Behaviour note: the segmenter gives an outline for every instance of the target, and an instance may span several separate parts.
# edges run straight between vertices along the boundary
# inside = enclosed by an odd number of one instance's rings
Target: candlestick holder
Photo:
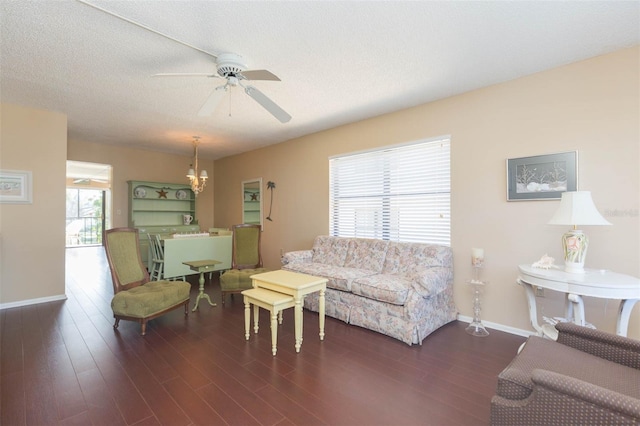
[[[473,262],[473,271],[474,269],[473,279],[467,282],[473,289],[473,319],[469,326],[465,329],[467,333],[477,337],[485,337],[489,335],[489,333],[481,322],[481,293],[484,287],[488,282],[480,280],[480,270],[483,262]]]

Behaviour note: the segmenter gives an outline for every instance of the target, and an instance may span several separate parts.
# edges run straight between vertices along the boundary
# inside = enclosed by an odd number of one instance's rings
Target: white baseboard
[[[67,298],[66,294],[61,294],[63,295],[58,295],[40,298],[24,300],[20,301],[5,303],[0,304],[0,310],[5,309],[25,306],[49,302],[62,300],[66,300]]]
[[[487,328],[493,329],[520,336],[527,337],[538,334],[534,331],[530,331],[516,328],[500,324],[482,320],[482,324]],[[458,315],[458,320],[467,323],[471,323],[473,319],[472,317],[462,315]]]
[[[0,304],[0,310],[4,309],[27,306],[35,304],[43,303],[62,300],[66,300],[67,296],[63,294],[61,295],[51,296],[47,297],[25,300]],[[516,328],[488,321],[482,320],[483,325],[488,328],[508,333],[525,337],[537,334],[535,332]],[[457,319],[462,322],[471,323],[472,321],[472,317],[462,315],[458,315]]]

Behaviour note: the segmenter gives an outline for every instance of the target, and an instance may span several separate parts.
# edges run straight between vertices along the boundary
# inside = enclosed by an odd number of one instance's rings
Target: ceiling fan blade
[[[270,113],[281,122],[285,123],[291,120],[292,117],[285,111],[281,108],[265,95],[253,86],[245,86],[245,92],[268,111]]]
[[[206,73],[158,73],[151,76],[154,77],[204,77],[217,78],[221,78],[220,76],[216,74]]]
[[[243,77],[247,80],[259,80],[278,81],[282,81],[275,75],[267,70],[247,70],[240,73],[242,77]]]
[[[198,116],[208,116],[212,115],[226,93],[227,92],[226,85],[224,85],[216,88],[212,91],[208,98],[202,106],[198,112]]]

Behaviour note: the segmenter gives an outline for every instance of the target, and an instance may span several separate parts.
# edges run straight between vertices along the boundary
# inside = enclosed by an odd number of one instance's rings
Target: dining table
[[[219,263],[212,266],[209,272],[220,271],[231,269],[232,245],[232,237],[230,231],[229,234],[223,235],[198,234],[164,235],[161,237],[164,253],[164,275],[165,279],[169,279],[188,275],[199,274],[183,262],[189,262],[212,259],[216,259]]]

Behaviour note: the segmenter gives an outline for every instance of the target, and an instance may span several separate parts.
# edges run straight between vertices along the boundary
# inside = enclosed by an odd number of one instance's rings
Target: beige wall
[[[65,234],[66,160],[70,160],[102,163],[113,165],[112,214],[112,226],[127,226],[128,201],[127,196],[127,180],[142,180],[179,183],[186,182],[186,172],[192,158],[161,153],[74,140],[67,141],[67,116],[53,112],[36,110],[2,103],[0,122],[0,167],[5,169],[28,170],[33,171],[33,204],[0,204],[0,305],[8,307],[65,297]],[[211,178],[204,192],[198,196],[196,214],[202,230],[213,226],[213,161],[200,159],[201,167],[208,170]]]
[[[31,171],[33,180],[33,204],[0,204],[0,305],[9,306],[21,300],[42,301],[64,298],[65,290],[64,274],[65,262],[65,170],[67,135],[67,117],[59,113],[25,108],[13,105],[1,104],[0,109],[0,169]]]
[[[638,215],[640,194],[639,51],[636,47],[447,99],[330,130],[214,162],[203,161],[212,181],[198,199],[197,215],[203,230],[211,226],[226,227],[242,221],[240,181],[257,177],[276,182],[271,223],[265,220],[263,236],[266,266],[277,269],[281,251],[309,248],[315,236],[328,233],[328,156],[447,134],[452,136],[452,244],[456,260],[455,300],[462,315],[471,316],[471,296],[465,282],[470,276],[470,247],[483,247],[487,253],[484,278],[490,281],[484,296],[483,319],[509,327],[530,330],[523,290],[514,283],[517,264],[533,262],[546,252],[562,263],[559,239],[564,229],[546,224],[559,203],[555,201],[507,202],[505,195],[505,159],[573,150],[579,151],[579,189],[592,191],[596,205],[614,226],[584,228],[592,240],[586,267],[606,268],[640,277],[640,219]],[[114,175],[114,227],[127,225],[127,179],[182,182],[190,158],[81,141],[66,141],[65,115],[2,104],[0,123],[0,168],[34,171],[34,203],[30,205],[0,205],[1,261],[0,304],[58,296],[64,294],[64,193],[66,159],[112,164]],[[587,320],[604,329],[613,331],[617,301],[586,300]],[[541,302],[545,315],[560,314],[561,300],[550,291]],[[635,308],[629,335],[640,338],[640,307]],[[269,206],[269,192],[264,192],[265,217]]]
[[[126,227],[128,223],[128,189],[127,180],[137,180],[172,183],[187,183],[186,173],[191,163],[191,157],[183,157],[170,154],[88,142],[75,140],[69,140],[67,158],[69,160],[101,163],[111,165],[113,178],[112,193],[112,227]],[[210,178],[204,191],[198,195],[196,205],[196,217],[202,230],[206,230],[213,226],[213,171],[213,161],[199,158],[199,167],[208,171]]]
[[[263,246],[266,267],[279,268],[279,252],[310,248],[315,235],[328,234],[328,156],[443,135],[452,135],[452,245],[455,257],[455,297],[460,314],[472,317],[472,299],[465,281],[471,278],[470,247],[483,247],[487,256],[483,278],[491,282],[484,293],[483,320],[522,330],[531,330],[523,289],[515,284],[518,264],[531,263],[547,253],[562,265],[560,238],[565,229],[546,224],[558,206],[558,201],[506,202],[506,159],[576,150],[579,156],[578,189],[591,191],[596,205],[614,226],[608,227],[584,227],[591,241],[586,266],[640,276],[640,220],[639,216],[640,108],[640,49],[635,47],[439,101],[326,131],[215,162],[215,226],[225,227],[241,221],[241,180],[257,177],[276,182],[272,220],[264,223]],[[587,299],[586,304],[587,320],[606,330],[614,331],[617,301]],[[539,310],[550,316],[562,314],[562,302],[558,295],[548,291],[545,298],[539,299]],[[640,338],[639,306],[634,309],[629,335]],[[269,194],[265,191],[265,217],[268,211]]]

